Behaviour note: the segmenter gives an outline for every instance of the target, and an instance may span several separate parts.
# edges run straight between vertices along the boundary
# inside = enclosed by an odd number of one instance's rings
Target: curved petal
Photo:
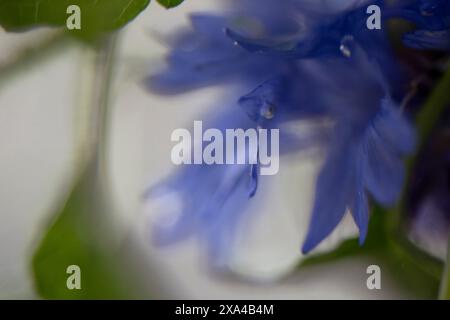
[[[302,253],[307,253],[313,249],[324,239],[329,235],[342,219],[345,213],[351,198],[355,191],[355,183],[354,160],[356,155],[354,150],[351,145],[340,145],[334,145],[319,175],[317,183],[314,204],[310,223],[307,235],[302,248]]]
[[[450,28],[445,30],[434,31],[422,30],[418,30],[411,33],[406,34],[403,38],[403,42],[408,46],[412,48],[419,49],[430,49],[439,50],[450,51]]]
[[[355,200],[352,209],[352,215],[355,222],[358,227],[359,231],[359,242],[361,246],[364,243],[367,235],[368,230],[369,218],[369,213],[368,200],[365,191],[361,188],[356,191]]]
[[[382,141],[394,152],[402,155],[410,153],[414,151],[416,144],[416,136],[414,128],[408,120],[403,116],[398,108],[391,99],[387,98],[381,100],[381,109],[373,123],[374,129]]]
[[[364,164],[364,179],[366,187],[377,201],[383,205],[388,206],[395,204],[401,192],[404,179],[404,165],[399,156],[389,150],[372,127],[368,131],[365,142],[365,146],[367,155]]]

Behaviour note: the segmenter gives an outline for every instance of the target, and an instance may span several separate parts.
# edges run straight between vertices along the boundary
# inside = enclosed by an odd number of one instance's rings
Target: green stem
[[[426,144],[432,134],[434,129],[439,122],[444,112],[450,105],[450,67],[446,72],[420,111],[416,118],[416,126],[418,131],[419,143],[418,151],[415,157],[411,158],[407,163],[407,167],[408,177],[406,185],[411,181],[412,172],[421,151]],[[411,243],[407,235],[404,224],[402,224],[403,216],[406,210],[405,189],[402,200],[396,210],[390,212],[392,217],[388,224],[391,237],[391,245],[394,251],[402,255],[410,257],[412,262],[426,273],[435,278],[439,279],[442,274],[442,265],[439,260],[429,255],[425,252]],[[441,284],[441,292],[443,291]]]
[[[433,130],[438,123],[443,113],[450,105],[450,67],[448,69],[431,94],[416,117],[416,126],[418,134],[418,147],[415,156],[407,160],[407,177],[405,186],[410,185],[412,175],[412,171],[416,163],[418,156],[431,135]],[[398,207],[390,211],[390,219],[388,224],[393,234],[404,234],[404,230],[402,228],[403,214],[406,210],[405,206],[406,202],[405,196],[407,191],[404,187],[402,198]]]
[[[85,65],[88,73],[88,78],[81,82],[82,92],[80,108],[86,107],[83,124],[78,130],[79,150],[78,169],[82,171],[77,172],[85,189],[90,190],[91,198],[86,200],[93,206],[92,211],[97,213],[89,217],[91,224],[99,227],[93,232],[98,233],[98,228],[105,228],[103,235],[109,235],[114,224],[110,214],[112,210],[109,189],[108,158],[109,133],[111,119],[110,115],[111,109],[110,100],[114,75],[118,34],[112,34],[102,39],[94,46],[94,51],[90,46],[86,49],[91,62]],[[104,214],[108,214],[107,220],[111,223],[104,223],[105,219]]]
[[[444,300],[450,300],[450,237],[447,251],[448,249],[447,256],[447,260],[444,269],[444,273],[442,278],[441,283],[439,294],[439,299]]]
[[[445,110],[450,104],[450,67],[447,71],[421,110],[416,119],[418,131],[420,147],[425,143],[430,136],[435,125],[439,122],[440,118]]]
[[[92,126],[89,140],[91,144],[91,150],[93,150],[93,159],[96,163],[96,167],[105,178],[106,174],[105,171],[107,159],[107,151],[109,131],[110,113],[110,103],[111,89],[113,80],[117,43],[117,34],[113,34],[103,39],[96,49],[94,83],[95,92],[94,90],[91,103],[95,107],[95,111],[92,115]]]
[[[87,165],[99,172],[105,168],[106,156],[108,142],[110,114],[110,98],[114,72],[114,63],[115,65],[117,35],[113,34],[105,38],[100,39],[94,46],[86,46],[82,48],[83,52],[81,66],[79,69],[79,88],[76,96],[78,100],[76,112],[76,128],[75,132],[77,151],[76,150],[77,159],[76,164],[78,169],[84,170]],[[105,172],[101,173],[106,176]]]

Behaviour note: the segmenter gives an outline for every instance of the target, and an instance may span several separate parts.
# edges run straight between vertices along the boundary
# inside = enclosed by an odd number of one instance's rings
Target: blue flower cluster
[[[404,1],[396,7],[388,11],[386,17],[399,17],[412,22],[415,26],[414,30],[404,35],[403,41],[408,46],[412,48],[423,49],[431,49],[442,50],[450,52],[450,2],[447,0],[417,0],[415,1]]]
[[[389,41],[387,19],[402,19],[414,24],[413,30],[403,36],[404,45],[411,48],[450,50],[450,1],[437,0],[386,1],[229,0],[224,15],[195,14],[191,16],[192,29],[178,33],[173,42],[166,70],[149,78],[148,83],[151,91],[162,94],[177,94],[201,87],[231,83],[235,86],[207,117],[208,126],[224,130],[228,128],[280,128],[280,146],[282,154],[297,152],[312,145],[319,145],[326,150],[326,158],[317,180],[314,202],[309,229],[301,251],[308,253],[330,234],[349,209],[360,232],[360,243],[364,242],[368,230],[369,198],[383,206],[392,206],[398,200],[404,180],[405,172],[403,157],[413,152],[415,147],[415,133],[402,107],[402,101],[407,94],[411,73],[394,53]],[[169,191],[177,193],[183,205],[179,219],[171,225],[155,228],[155,237],[159,242],[168,243],[194,233],[204,236],[210,252],[214,258],[225,259],[231,251],[234,233],[245,211],[245,206],[257,191],[258,181],[258,165],[198,165],[183,167],[166,181],[151,189],[151,195]],[[333,125],[319,130],[307,136],[297,136],[283,129],[286,121],[325,119]],[[383,23],[381,29],[369,30],[366,26],[368,6],[375,4],[381,8]]]

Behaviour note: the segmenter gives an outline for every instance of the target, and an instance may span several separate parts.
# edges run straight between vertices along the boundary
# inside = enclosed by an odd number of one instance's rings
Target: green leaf
[[[329,252],[309,256],[300,263],[299,267],[309,266],[336,261],[340,259],[355,256],[359,256],[381,251],[387,246],[387,238],[385,225],[386,213],[376,207],[372,210],[373,212],[370,220],[368,234],[367,238],[363,246],[360,246],[357,238],[344,241],[335,249]]]
[[[67,13],[67,8],[71,5],[76,5],[80,7],[81,11],[81,30],[73,30],[69,32],[82,37],[91,38],[100,34],[114,30],[122,27],[134,18],[149,5],[150,0],[51,0],[0,0],[0,25],[7,31],[21,31],[38,26],[66,26],[70,14]]]
[[[32,261],[36,290],[42,298],[51,299],[119,299],[130,298],[130,291],[124,277],[125,273],[118,270],[119,262],[110,248],[111,244],[105,241],[108,237],[105,219],[102,220],[102,208],[98,206],[100,196],[88,174],[85,174],[83,178],[77,183],[61,211],[56,214],[55,219],[39,244]],[[69,276],[66,269],[72,265],[80,266],[81,272],[81,290],[69,290],[67,286],[67,280]]]
[[[299,266],[300,269],[325,263],[335,262],[341,259],[355,257],[376,258],[381,268],[384,269],[393,276],[397,283],[410,292],[414,292],[418,297],[425,298],[436,298],[439,287],[439,281],[442,270],[442,266],[439,261],[427,255],[420,250],[407,243],[400,243],[403,239],[393,236],[389,231],[388,225],[392,216],[392,212],[384,210],[379,207],[373,207],[370,222],[368,235],[364,245],[360,246],[357,239],[351,239],[343,242],[334,250],[330,252],[313,255],[302,261]]]
[[[450,239],[449,237],[448,251],[447,256],[447,260],[443,277],[441,281],[440,293],[439,298],[443,300],[450,300]]]
[[[181,4],[184,0],[157,0],[157,2],[161,4],[163,6],[168,9],[175,7]]]

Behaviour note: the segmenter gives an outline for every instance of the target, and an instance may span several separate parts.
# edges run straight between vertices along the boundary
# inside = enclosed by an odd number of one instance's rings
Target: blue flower
[[[292,28],[292,23],[287,17],[291,16],[290,10],[292,6],[289,1],[284,0],[280,1],[264,0],[257,1],[251,0],[242,1],[230,1],[227,10],[230,14],[219,16],[211,14],[193,14],[189,17],[193,29],[177,33],[170,43],[171,51],[167,58],[168,67],[160,73],[150,76],[147,82],[151,91],[163,94],[175,94],[202,87],[230,82],[235,83],[240,83],[244,86],[249,83],[259,83],[273,76],[287,64],[281,59],[270,57],[256,57],[237,45],[224,34],[227,28],[250,31],[257,34],[263,29],[274,33],[285,32]]]
[[[414,149],[414,131],[408,122],[400,115],[400,111],[390,98],[387,97],[380,101],[380,107],[372,116],[364,127],[351,127],[346,122],[338,123],[335,129],[335,137],[328,152],[324,166],[319,175],[317,183],[315,199],[309,231],[302,248],[303,253],[307,253],[328,236],[342,219],[347,209],[351,212],[360,233],[360,244],[363,243],[367,234],[369,217],[368,200],[368,194],[372,195],[377,202],[386,206],[393,206],[401,193],[404,176],[404,166],[401,157]]]
[[[277,35],[263,35],[258,38],[245,36],[231,29],[227,29],[227,34],[242,47],[253,53],[278,56],[295,59],[325,57],[334,57],[342,54],[346,55],[350,55],[345,42],[349,39],[353,39],[367,51],[379,52],[386,48],[386,42],[381,31],[375,30],[370,30],[366,27],[366,23],[368,16],[366,12],[367,5],[362,5],[355,2],[348,8],[334,12],[324,4],[321,11],[313,10],[305,3],[298,1],[292,10],[298,14],[296,30],[290,34],[285,33],[283,36]],[[383,1],[375,1],[374,4],[382,5]]]
[[[179,207],[175,213],[175,218],[171,217],[168,224],[163,218],[162,223],[156,223],[153,230],[153,237],[157,244],[169,244],[183,239],[193,234],[197,234],[207,245],[209,255],[214,263],[220,265],[224,264],[232,249],[234,235],[239,222],[243,218],[250,192],[255,189],[254,184],[254,174],[250,165],[199,165],[185,166],[181,168],[166,180],[150,189],[147,196],[156,197],[167,195],[176,195],[169,201],[178,203]],[[244,113],[235,112],[232,108],[221,108],[220,113],[203,120],[204,129],[215,128],[223,131],[230,128],[251,128],[253,124]]]
[[[385,206],[394,205],[402,189],[404,170],[402,158],[414,149],[414,131],[398,106],[399,97],[404,95],[405,77],[389,47],[386,32],[382,30],[369,31],[366,27],[366,5],[352,5],[336,10],[323,5],[320,12],[311,2],[297,0],[268,1],[231,1],[230,14],[225,16],[195,15],[191,17],[192,31],[183,32],[175,39],[166,70],[149,78],[149,88],[158,93],[178,93],[204,86],[233,82],[242,92],[231,91],[227,96],[236,96],[231,102],[222,102],[214,110],[208,126],[224,130],[228,128],[280,128],[280,150],[282,154],[297,152],[317,144],[326,150],[327,156],[317,181],[314,204],[309,230],[302,249],[306,253],[314,248],[333,231],[347,211],[351,212],[360,232],[360,242],[363,243],[367,233],[369,217],[369,198]],[[167,180],[151,190],[151,195],[175,191],[182,204],[179,217],[173,223],[154,229],[159,243],[169,243],[193,234],[198,234],[205,238],[210,256],[222,265],[232,251],[234,236],[245,211],[245,207],[256,193],[260,184],[259,165],[207,165],[185,166]],[[306,136],[299,136],[284,130],[286,122],[317,118],[326,119],[332,124],[331,128],[317,130]],[[382,7],[384,2],[376,1]]]
[[[387,11],[387,17],[399,17],[410,21],[416,25],[416,29],[404,35],[403,41],[408,47],[419,49],[429,49],[450,51],[450,2],[446,0],[417,0],[407,3],[397,8]]]
[[[224,32],[227,27],[243,25],[256,31],[259,27],[253,18],[255,14],[266,18],[268,8],[281,9],[272,1],[266,1],[268,5],[253,13],[251,18],[242,14],[253,10],[256,1],[244,1],[237,7],[241,10],[230,15],[219,16],[204,14],[191,16],[192,29],[178,34],[173,42],[173,48],[168,57],[168,68],[150,77],[147,82],[152,91],[161,94],[176,94],[202,87],[230,82],[241,88],[239,92],[233,91],[226,94],[228,100],[217,104],[211,114],[205,115],[203,121],[205,128],[216,128],[223,132],[227,129],[273,128],[284,119],[293,119],[295,108],[285,108],[280,106],[281,98],[286,101],[284,93],[286,88],[282,84],[289,83],[296,73],[285,60],[275,57],[257,57],[235,44]],[[210,258],[215,264],[223,267],[232,251],[234,236],[240,221],[245,217],[246,207],[256,193],[260,182],[259,165],[205,165],[184,166],[167,179],[149,190],[147,195],[156,198],[174,193],[180,204],[176,219],[167,223],[156,224],[153,233],[156,243],[169,244],[194,234],[205,240]],[[285,19],[281,19],[277,16],[269,15],[275,19],[265,20],[273,30],[284,30],[287,24]],[[285,141],[289,141],[289,152],[302,148],[306,145],[297,138],[286,136]],[[254,86],[259,87],[240,99],[238,97]],[[266,95],[261,95],[261,88],[267,88]],[[282,81],[271,81],[271,79],[283,79]],[[265,81],[266,85],[257,86]]]
[[[264,77],[271,69],[267,70],[268,59],[263,57],[256,59],[242,49],[236,46],[224,36],[224,29],[229,22],[227,18],[208,15],[191,15],[193,30],[178,36],[173,43],[173,48],[168,57],[169,68],[158,74],[153,75],[147,80],[152,91],[165,94],[179,93],[206,86],[223,83],[228,81],[245,82],[252,79]]]
[[[321,70],[330,83],[326,89],[330,98],[326,113],[334,123],[334,128],[327,146],[327,155],[317,180],[314,204],[309,229],[302,248],[303,253],[307,253],[313,249],[334,230],[349,209],[360,232],[360,244],[364,242],[367,233],[369,217],[368,201],[370,195],[377,203],[388,207],[395,204],[400,194],[404,180],[404,166],[402,158],[414,150],[415,142],[415,132],[407,119],[403,116],[399,107],[392,97],[390,87],[383,75],[380,67],[375,60],[369,58],[362,48],[354,44],[351,58],[326,60],[321,61]]]
[[[404,176],[403,156],[414,150],[414,130],[402,116],[390,95],[390,84],[385,80],[384,69],[400,72],[393,64],[393,59],[384,39],[378,32],[372,37],[368,37],[365,26],[361,28],[362,22],[366,20],[365,11],[358,7],[336,14],[324,22],[327,29],[321,24],[315,25],[306,38],[294,39],[288,44],[284,41],[245,38],[230,30],[227,34],[250,52],[260,55],[277,56],[295,60],[313,57],[327,65],[326,77],[331,81],[337,81],[325,89],[335,91],[334,99],[324,109],[324,114],[335,120],[335,129],[332,140],[329,144],[328,156],[318,178],[314,206],[310,226],[302,250],[305,253],[309,252],[331,233],[349,209],[360,231],[360,243],[363,243],[367,233],[369,214],[367,193],[384,206],[393,206],[401,193]],[[301,78],[304,84],[314,78]],[[266,102],[267,91],[262,91],[263,99]],[[323,30],[333,30],[322,37]],[[322,110],[314,103],[315,111]],[[373,51],[374,42],[379,46]],[[384,67],[382,71],[380,65]]]

